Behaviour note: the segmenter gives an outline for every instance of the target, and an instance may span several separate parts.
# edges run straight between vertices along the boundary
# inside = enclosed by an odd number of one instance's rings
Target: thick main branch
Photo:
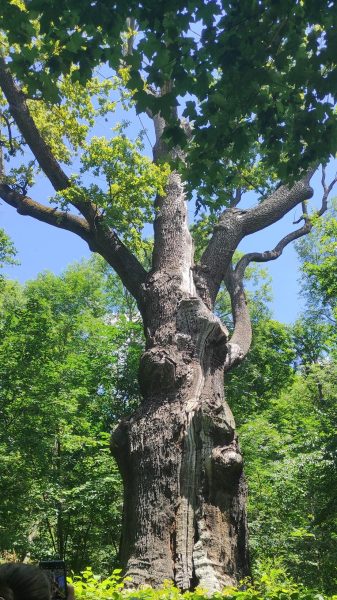
[[[224,210],[219,219],[212,236],[198,266],[195,270],[195,283],[204,300],[209,306],[213,305],[225,274],[231,262],[235,250],[242,239],[246,236],[265,228],[279,220],[300,203],[310,198],[314,192],[309,182],[313,172],[313,169],[291,187],[282,185],[259,205],[247,210],[241,210],[235,207]]]
[[[142,296],[142,285],[145,280],[146,272],[138,260],[121,241],[116,234],[106,223],[104,218],[99,212],[94,204],[79,194],[71,203],[83,216],[85,220],[61,211],[57,212],[22,196],[7,186],[2,186],[2,199],[23,214],[29,214],[35,218],[58,227],[72,231],[87,241],[91,249],[99,252],[116,271],[121,278],[126,287],[141,306]],[[8,102],[10,111],[19,129],[43,171],[51,182],[55,190],[60,191],[67,188],[72,184],[54,156],[49,146],[44,140],[31,115],[24,94],[16,84],[3,57],[0,57],[0,86]]]
[[[40,221],[72,232],[78,235],[88,243],[90,248],[94,251],[97,249],[94,246],[92,237],[89,226],[86,220],[75,215],[46,206],[33,200],[29,197],[18,192],[12,189],[6,184],[0,184],[0,197],[8,204],[16,209],[19,214],[23,215],[30,216]]]

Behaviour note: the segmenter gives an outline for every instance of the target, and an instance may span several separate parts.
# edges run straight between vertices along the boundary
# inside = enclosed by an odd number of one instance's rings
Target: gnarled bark
[[[164,579],[171,579],[182,589],[192,589],[196,584],[213,591],[234,584],[248,572],[247,536],[245,506],[246,488],[242,467],[242,459],[236,435],[233,416],[224,398],[223,383],[224,332],[214,318],[207,320],[196,299],[181,300],[176,334],[177,348],[175,352],[151,348],[143,356],[141,368],[144,401],[136,413],[120,425],[113,435],[112,448],[123,477],[125,493],[121,558],[127,575],[131,576],[134,584],[160,585]]]
[[[235,584],[248,570],[247,533],[245,506],[246,488],[233,416],[224,398],[223,374],[228,348],[228,332],[196,292],[192,276],[193,262],[192,244],[187,224],[183,190],[176,174],[171,174],[165,202],[158,198],[155,228],[155,244],[153,268],[144,287],[146,310],[143,314],[147,345],[140,366],[140,379],[143,401],[137,412],[121,424],[113,434],[111,447],[122,473],[124,484],[124,509],[121,557],[126,574],[131,576],[134,585],[144,584],[159,585],[167,578],[184,590],[200,585],[210,590],[218,590],[227,585]]]

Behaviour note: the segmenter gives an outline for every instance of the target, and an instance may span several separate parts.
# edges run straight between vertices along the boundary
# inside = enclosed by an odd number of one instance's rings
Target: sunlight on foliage
[[[38,128],[54,154],[55,158],[69,165],[73,158],[73,151],[77,151],[84,146],[89,130],[94,125],[96,116],[103,116],[115,110],[117,102],[110,99],[110,93],[118,87],[117,79],[101,81],[97,78],[90,79],[84,87],[77,82],[73,82],[70,75],[63,78],[59,85],[63,100],[61,103],[50,104],[37,100],[29,100],[28,104],[32,115]]]
[[[63,209],[78,195],[83,199],[88,198],[101,209],[110,226],[117,231],[134,251],[139,252],[143,246],[148,244],[142,238],[142,231],[145,223],[153,221],[154,215],[153,200],[157,194],[161,195],[165,193],[164,187],[169,173],[169,167],[166,163],[158,166],[140,152],[143,150],[142,138],[138,137],[134,142],[128,139],[124,133],[125,125],[114,127],[115,136],[110,139],[103,137],[93,137],[90,142],[84,145],[84,152],[81,158],[81,174],[94,178],[95,183],[87,185],[78,178],[73,186],[57,194],[53,201],[58,203]]]
[[[257,571],[254,583],[248,578],[242,581],[238,587],[226,588],[221,592],[210,594],[206,590],[199,588],[184,593],[172,585],[170,581],[163,582],[163,586],[158,589],[147,586],[133,590],[125,589],[125,583],[132,582],[131,578],[122,579],[120,569],[114,570],[110,577],[102,579],[99,575],[95,575],[90,567],[86,569],[80,575],[69,578],[68,582],[74,586],[76,599],[81,600],[201,600],[324,600],[329,598],[312,589],[306,587],[293,581],[282,566],[275,566],[270,562]],[[337,596],[330,596],[331,600],[336,600]]]

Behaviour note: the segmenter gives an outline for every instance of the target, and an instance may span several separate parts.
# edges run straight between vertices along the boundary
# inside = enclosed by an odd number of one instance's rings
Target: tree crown
[[[170,147],[178,145],[184,148],[185,161],[179,163],[190,191],[197,191],[201,203],[223,205],[233,188],[256,189],[263,193],[277,180],[293,179],[314,163],[325,161],[336,152],[337,141],[336,92],[337,9],[334,2],[296,1],[284,0],[280,3],[218,0],[214,2],[173,0],[168,7],[164,0],[135,2],[83,1],[80,6],[74,1],[45,2],[40,0],[13,0],[6,3],[0,25],[7,33],[11,66],[17,77],[25,82],[29,94],[56,102],[63,98],[58,79],[61,74],[68,73],[72,82],[87,83],[98,64],[107,64],[117,72],[124,65],[125,81],[138,112],[160,113],[166,119],[165,140]],[[181,118],[189,121],[194,130],[182,125]]]

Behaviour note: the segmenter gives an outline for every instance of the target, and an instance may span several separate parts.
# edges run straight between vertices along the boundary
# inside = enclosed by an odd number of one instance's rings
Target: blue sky
[[[42,271],[49,270],[57,274],[61,273],[70,263],[90,256],[90,252],[85,242],[71,233],[41,223],[29,217],[18,215],[15,210],[1,201],[0,206],[0,225],[9,234],[15,245],[18,252],[19,266],[5,268],[5,274],[9,277],[17,279],[21,282],[34,278]],[[304,304],[299,295],[300,287],[298,281],[300,274],[298,268],[299,264],[294,246],[290,245],[284,251],[283,255],[275,261],[268,263],[268,269],[272,277],[274,298],[273,307],[274,317],[278,320],[285,322],[293,322],[304,309]],[[295,227],[291,224],[301,215],[301,209],[297,208],[280,222],[265,230],[247,238],[243,241],[239,249],[245,252],[254,251],[263,251],[273,248],[282,237]],[[37,201],[44,202],[52,195],[52,190],[44,180],[40,180],[30,195]],[[314,176],[312,182],[315,192],[313,204],[319,207],[321,195],[320,172]],[[337,164],[331,164],[328,169],[328,180],[332,177]],[[143,125],[137,120],[132,125],[133,131],[139,131]],[[149,125],[147,118],[142,116],[142,123]],[[150,154],[150,144],[145,140],[148,146],[145,151]],[[147,134],[152,138],[150,126]],[[103,134],[95,131],[95,135]]]

